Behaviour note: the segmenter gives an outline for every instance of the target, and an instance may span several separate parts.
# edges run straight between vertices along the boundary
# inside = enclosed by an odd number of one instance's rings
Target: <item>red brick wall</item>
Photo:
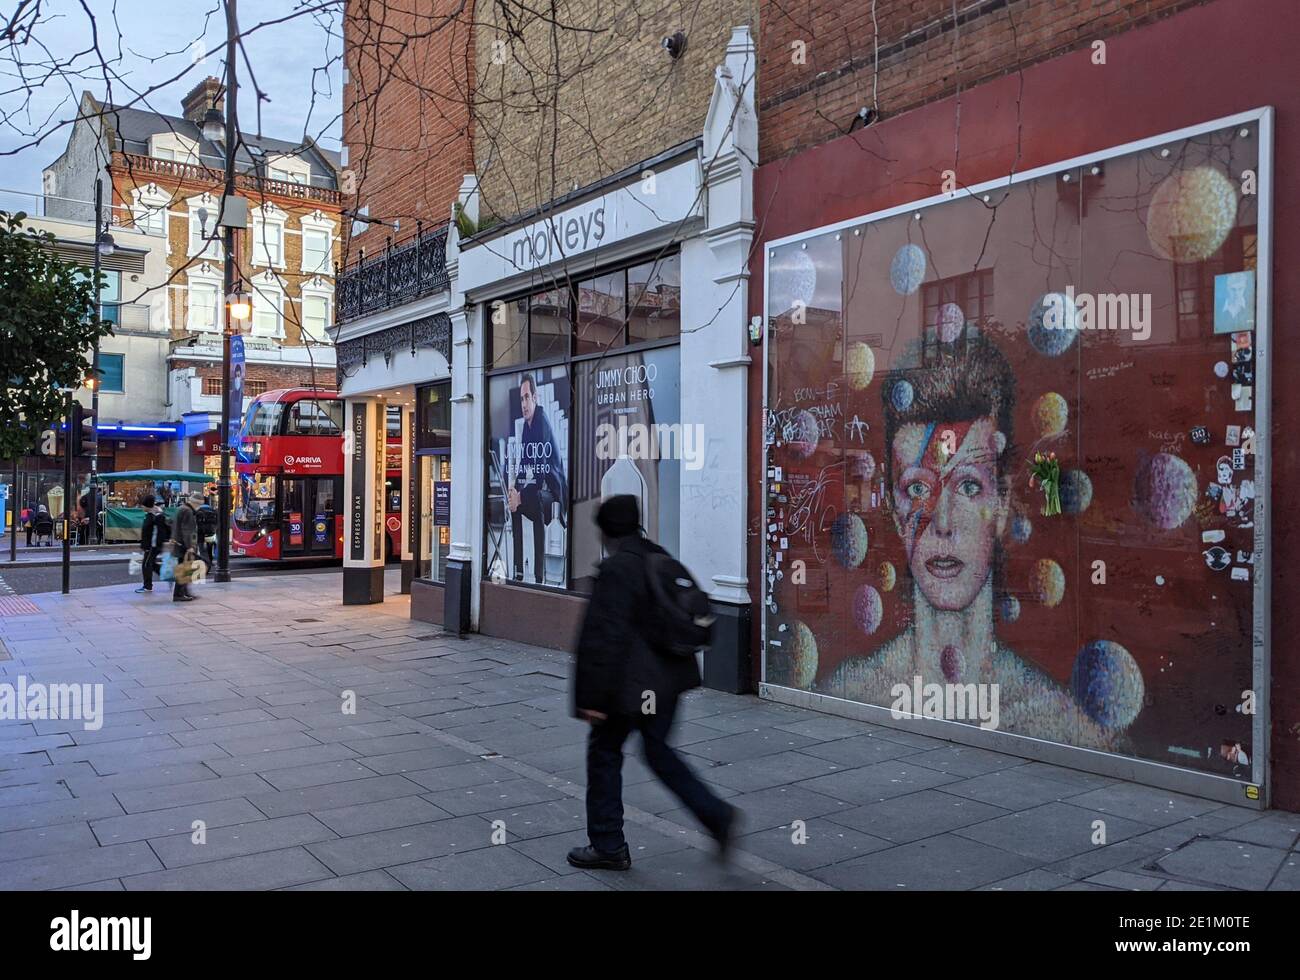
[[[876,0],[873,19],[872,0],[804,0],[792,4],[781,1],[761,4],[759,53],[760,157],[762,163],[845,134],[859,108],[875,104],[884,119],[1024,67],[1080,47],[1091,53],[1094,43],[1208,0],[1012,0],[959,0],[955,22],[951,0]],[[803,42],[806,64],[795,64],[796,42]],[[877,46],[880,57],[878,78],[872,64]],[[978,120],[966,116],[967,125],[978,125]]]
[[[1300,810],[1300,651],[1289,639],[1300,633],[1300,605],[1297,601],[1300,536],[1292,531],[1300,508],[1300,445],[1287,436],[1291,421],[1300,418],[1300,387],[1287,382],[1300,374],[1300,348],[1287,340],[1300,299],[1300,281],[1292,272],[1300,258],[1300,187],[1291,164],[1300,158],[1300,97],[1294,83],[1294,53],[1300,46],[1300,25],[1293,0],[1213,0],[1111,38],[1106,68],[1092,65],[1087,45],[1024,70],[962,91],[961,184],[973,184],[1266,105],[1275,109],[1273,238],[1271,486],[1260,495],[1271,494],[1271,771],[1274,806]],[[811,112],[804,122],[813,150],[772,159],[757,171],[754,191],[759,229],[751,264],[750,308],[762,310],[764,242],[937,194],[954,142],[955,99],[948,98],[883,121],[869,130],[827,142]],[[749,486],[762,486],[761,399],[752,399]],[[756,602],[761,596],[760,536],[751,536],[750,576]],[[762,359],[754,358],[750,391],[763,391]],[[759,526],[758,494],[751,497],[753,527]],[[769,127],[770,111],[759,120],[769,137],[780,121]],[[760,653],[756,628],[753,652],[755,666]],[[1129,5],[1143,10],[1168,4]]]
[[[355,261],[358,246],[370,252],[383,248],[387,235],[401,241],[415,233],[417,218],[429,225],[445,222],[464,175],[473,171],[469,104],[474,50],[471,20],[474,5],[453,0],[427,0],[418,4],[395,5],[387,0],[353,0],[348,4],[344,30],[348,81],[344,88],[344,142],[348,149],[348,166],[357,176],[357,194],[345,207],[368,206],[370,215],[389,222],[400,221],[400,231],[375,224],[351,241],[345,251],[348,262]]]
[[[249,361],[246,372],[246,382],[266,381],[267,390],[299,387],[309,387],[313,385],[313,372],[305,367],[292,367],[264,365]],[[219,378],[223,375],[221,362],[173,360],[170,365],[174,369],[194,368],[197,376],[201,378]],[[314,373],[315,387],[336,390],[336,373],[334,367],[317,367]]]

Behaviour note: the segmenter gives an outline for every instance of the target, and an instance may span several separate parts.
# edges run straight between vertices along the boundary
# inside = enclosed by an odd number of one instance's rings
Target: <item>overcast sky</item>
[[[340,0],[243,0],[239,8],[239,24],[256,81],[269,100],[261,103],[262,135],[297,141],[306,133],[331,149],[339,149],[341,90]],[[119,79],[112,79],[112,101],[180,116],[180,98],[205,76],[223,76],[225,19],[218,0],[84,0],[95,16],[100,49]],[[64,152],[72,119],[83,89],[103,99],[106,88],[98,54],[83,54],[74,62],[79,74],[45,80],[27,103],[11,52],[0,49],[0,110],[9,121],[0,120],[0,190],[40,192],[42,169]],[[20,50],[23,63],[66,60],[91,47],[91,26],[79,0],[44,0],[45,21],[34,30],[32,42]],[[240,128],[249,134],[257,131],[256,101],[243,56],[238,58]],[[0,27],[14,14],[15,0],[0,0]],[[148,96],[147,103],[135,102],[140,94],[161,83],[168,83]],[[0,210],[17,204],[13,194],[2,194]],[[39,67],[28,72],[29,79],[41,79]],[[295,14],[279,25],[268,23]]]

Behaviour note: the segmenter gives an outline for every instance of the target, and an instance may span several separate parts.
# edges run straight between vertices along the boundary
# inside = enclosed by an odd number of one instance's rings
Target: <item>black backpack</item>
[[[662,653],[678,657],[688,657],[711,644],[712,625],[716,617],[712,614],[707,596],[700,588],[684,565],[666,553],[652,552],[646,555],[646,571],[656,630],[655,645]]]
[[[219,516],[216,510],[207,505],[196,509],[196,527],[199,534],[204,537],[211,536],[217,532],[219,520]]]

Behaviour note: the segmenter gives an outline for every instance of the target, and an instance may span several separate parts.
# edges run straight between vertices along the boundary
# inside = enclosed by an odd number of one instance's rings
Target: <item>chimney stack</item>
[[[183,117],[201,127],[205,113],[213,106],[220,112],[224,112],[224,87],[219,79],[209,76],[203,80],[182,99]]]

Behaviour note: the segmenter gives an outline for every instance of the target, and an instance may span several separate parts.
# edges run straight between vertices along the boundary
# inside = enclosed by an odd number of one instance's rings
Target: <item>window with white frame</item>
[[[289,154],[280,154],[272,156],[268,156],[266,162],[267,174],[270,179],[304,185],[309,184],[311,171],[309,163],[300,157]]]
[[[166,235],[168,230],[168,220],[167,209],[170,203],[170,195],[152,183],[143,188],[133,189],[132,194],[133,201],[132,210],[136,227],[148,235]]]
[[[303,234],[302,273],[317,273],[329,271],[330,248],[330,236],[328,231],[324,230],[304,228]]]
[[[149,141],[149,155],[153,158],[191,164],[199,164],[198,144],[179,133],[170,132],[152,134]]]
[[[314,341],[319,342],[327,339],[327,328],[329,324],[329,298],[323,294],[304,293],[302,299],[302,312],[301,327],[304,341]]]
[[[284,243],[287,214],[271,203],[257,209],[253,216],[252,239],[252,261],[255,266],[284,268]]]
[[[188,296],[187,328],[193,331],[212,332],[217,330],[217,314],[219,294],[219,286],[215,283],[198,281],[189,283]]]
[[[212,194],[206,193],[201,196],[187,200],[189,228],[188,255],[217,259],[221,258],[219,231],[216,224],[219,216],[219,199]]]
[[[253,309],[251,334],[255,336],[276,337],[283,336],[283,308],[284,294],[278,285],[259,281],[253,288]]]

